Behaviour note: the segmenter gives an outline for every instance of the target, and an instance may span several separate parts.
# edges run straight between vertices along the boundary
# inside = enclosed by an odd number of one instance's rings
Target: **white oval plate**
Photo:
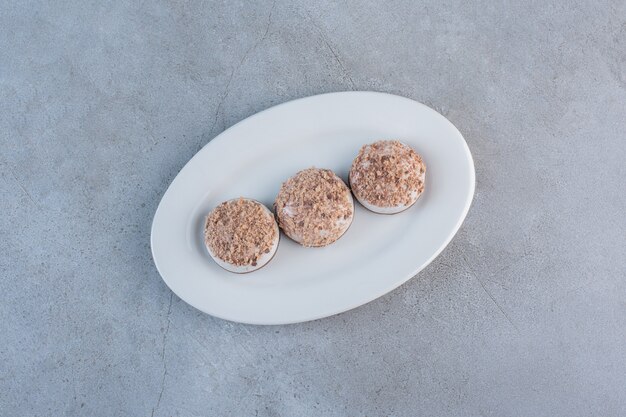
[[[232,321],[255,324],[283,324],[313,320],[349,310],[382,296],[405,282],[430,263],[447,245],[459,228],[467,213],[474,193],[475,181],[474,165],[467,145],[459,131],[445,118],[427,106],[403,97],[373,92],[343,92],[319,95],[285,103],[251,116],[223,132],[204,147],[186,164],[165,193],[154,217],[151,236],[151,247],[156,266],[167,285],[183,300],[203,312]],[[301,169],[313,166],[332,169],[345,180],[352,161],[361,146],[380,139],[397,139],[408,144],[421,154],[427,166],[425,192],[413,207],[397,215],[377,215],[357,204],[353,223],[344,236],[332,245],[322,248],[304,248],[282,235],[277,254],[268,265],[250,274],[238,275],[223,270],[209,256],[203,244],[203,223],[208,212],[221,201],[241,196],[256,199],[271,207],[282,182]]]

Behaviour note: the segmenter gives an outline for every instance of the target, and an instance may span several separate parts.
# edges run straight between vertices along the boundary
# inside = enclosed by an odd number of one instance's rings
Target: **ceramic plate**
[[[349,310],[382,296],[413,277],[439,254],[455,235],[467,213],[474,193],[475,175],[471,154],[461,134],[447,119],[427,106],[403,97],[373,92],[341,92],[308,97],[279,105],[252,116],[231,127],[212,140],[189,161],[170,185],[158,207],[152,224],[151,245],[155,264],[165,282],[180,298],[201,311],[231,321],[256,324],[283,324],[313,320]],[[425,192],[410,209],[395,215],[377,215],[356,204],[354,222],[344,236],[332,245],[322,248],[303,248],[283,235],[276,256],[268,265],[253,273],[238,275],[223,270],[208,255],[203,242],[203,225],[207,213],[221,201],[242,196],[255,199],[271,207],[281,183],[301,169],[313,166],[332,169],[346,181],[349,168],[360,147],[380,139],[397,139],[412,146],[423,158],[427,166]]]

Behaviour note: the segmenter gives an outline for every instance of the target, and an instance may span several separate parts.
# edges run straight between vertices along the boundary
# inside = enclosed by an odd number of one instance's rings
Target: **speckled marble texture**
[[[7,1],[0,3],[0,393],[0,416],[615,416],[626,414],[626,5],[625,1],[390,1],[336,2],[72,1]],[[166,187],[191,156],[222,130],[254,113],[290,99],[339,90],[374,90],[404,95],[432,106],[451,120],[465,136],[476,160],[477,184],[475,200],[462,229],[442,255],[407,284],[370,304],[334,317],[298,325],[258,327],[230,323],[201,314],[173,295],[161,280],[150,257],[149,236],[152,216]]]

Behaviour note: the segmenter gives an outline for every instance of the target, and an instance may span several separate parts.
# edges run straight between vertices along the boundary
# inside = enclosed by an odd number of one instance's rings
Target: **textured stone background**
[[[609,416],[626,414],[626,2],[622,1],[445,1],[333,2],[73,1],[4,1],[0,5],[0,416],[412,416],[421,415],[494,416]],[[152,216],[166,187],[191,156],[222,130],[253,113],[285,101],[319,93],[351,89],[383,91],[408,96],[438,109],[463,132],[473,153],[477,171],[477,195],[463,228],[442,255],[414,279],[381,299],[341,315],[309,323],[277,327],[255,327],[226,322],[199,313],[174,296],[162,282],[150,258],[149,235]]]

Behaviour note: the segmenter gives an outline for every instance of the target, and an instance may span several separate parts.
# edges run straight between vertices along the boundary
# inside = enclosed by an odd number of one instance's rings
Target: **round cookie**
[[[351,167],[349,178],[352,191],[357,200],[366,208],[374,212],[384,214],[394,214],[405,210],[414,204],[424,190],[426,167],[419,154],[407,145],[395,140],[385,140],[366,145],[361,148]]]
[[[213,209],[206,218],[204,233],[205,239],[205,244],[210,255],[217,264],[228,271],[238,273],[245,273],[254,271],[265,265],[273,258],[279,243],[279,231],[274,216],[270,210],[262,204],[254,200],[241,198],[224,201]]]
[[[344,234],[352,222],[354,211],[354,203],[350,191],[346,185],[333,171],[326,169],[309,168],[299,172],[283,183],[275,201],[274,206],[279,225],[286,235],[295,241],[307,247],[319,247],[328,245],[334,242]]]

